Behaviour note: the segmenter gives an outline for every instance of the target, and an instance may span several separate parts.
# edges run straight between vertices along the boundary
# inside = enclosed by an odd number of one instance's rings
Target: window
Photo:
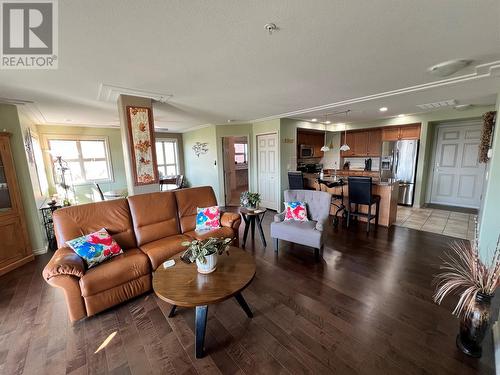
[[[173,176],[179,174],[178,151],[177,139],[163,139],[156,141],[156,150],[158,169],[160,178],[164,178],[168,176]]]
[[[247,162],[247,144],[245,143],[235,143],[234,146],[235,151],[235,155],[234,160],[235,158],[235,164],[246,164]]]
[[[70,171],[73,184],[83,184],[95,182],[106,182],[112,180],[112,171],[109,153],[108,143],[106,138],[61,138],[48,139],[49,149],[53,157],[61,156],[63,160],[67,162]]]

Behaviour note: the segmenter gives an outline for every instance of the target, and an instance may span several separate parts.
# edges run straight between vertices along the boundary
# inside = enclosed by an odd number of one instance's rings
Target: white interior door
[[[464,207],[479,208],[484,180],[484,165],[478,163],[478,148],[480,140],[481,128],[481,122],[474,123],[438,125],[431,196],[431,203],[450,205]]]
[[[258,192],[261,196],[261,206],[271,209],[278,210],[279,179],[278,156],[278,137],[276,133],[272,134],[258,135],[257,138],[257,161],[258,167],[257,172],[258,188]]]

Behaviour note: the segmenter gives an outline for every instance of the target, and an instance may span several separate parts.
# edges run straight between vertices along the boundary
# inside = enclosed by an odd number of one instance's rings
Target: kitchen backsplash
[[[364,170],[365,164],[365,159],[367,158],[359,157],[345,157],[344,159],[344,163],[347,161],[351,162],[350,163],[350,169],[359,169]],[[380,158],[376,157],[372,157],[372,166],[371,170],[373,171],[377,171],[379,170],[380,162]]]

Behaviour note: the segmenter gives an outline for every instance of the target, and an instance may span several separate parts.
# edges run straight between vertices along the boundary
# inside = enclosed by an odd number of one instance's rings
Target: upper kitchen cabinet
[[[381,129],[380,129],[374,129],[369,131],[368,145],[367,152],[367,156],[380,156],[381,154],[382,131]]]
[[[382,129],[382,141],[395,141],[403,139],[415,140],[420,138],[420,124],[412,124],[408,125],[400,126],[395,126],[387,127]]]
[[[372,130],[351,131],[347,133],[347,140],[344,134],[342,136],[342,143],[346,142],[350,146],[350,150],[343,152],[341,152],[341,156],[346,157],[350,157],[352,156],[357,157],[376,156],[380,156],[381,144],[381,140],[382,134],[381,129],[370,129]]]
[[[341,156],[344,157],[355,156],[355,152],[354,148],[355,140],[354,132],[349,132],[345,133],[345,131],[343,135],[342,133],[342,144],[346,144],[350,146],[350,150],[345,151],[341,151]]]
[[[302,129],[297,131],[297,146],[299,151],[301,145],[305,145],[313,147],[313,154],[312,158],[319,158],[323,157],[323,151],[321,149],[325,143],[325,131],[303,130]],[[296,154],[300,156],[300,153]]]

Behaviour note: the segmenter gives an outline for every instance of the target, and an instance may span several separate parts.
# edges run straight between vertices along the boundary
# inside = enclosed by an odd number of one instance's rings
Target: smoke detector
[[[272,33],[279,30],[279,29],[275,23],[267,23],[264,27],[268,32],[271,36],[272,34]]]
[[[441,77],[446,77],[451,75],[466,67],[472,63],[472,60],[464,59],[457,59],[443,62],[430,67],[428,70],[431,74]]]

